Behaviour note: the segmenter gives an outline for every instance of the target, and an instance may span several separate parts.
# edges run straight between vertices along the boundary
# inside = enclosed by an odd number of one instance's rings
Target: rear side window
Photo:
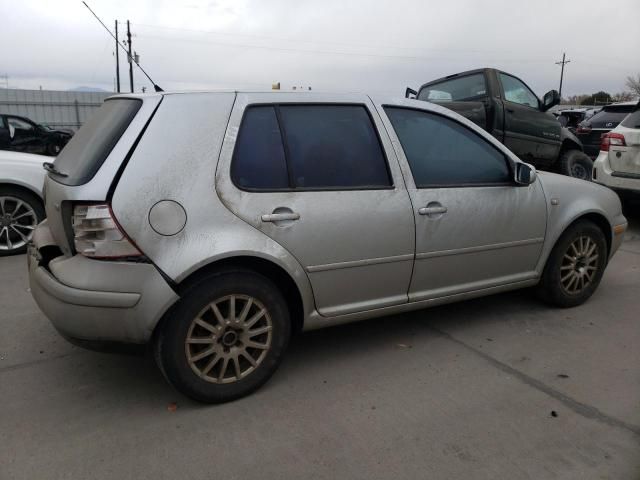
[[[462,77],[455,78],[427,86],[420,90],[417,98],[421,100],[438,102],[449,101],[465,101],[477,99],[487,96],[485,78],[483,72]]]
[[[232,180],[239,188],[265,190],[297,189],[304,190],[369,189],[386,188],[392,185],[382,147],[373,123],[365,107],[360,105],[277,105],[249,107],[244,115],[234,153],[231,169]]]
[[[638,129],[640,129],[640,109],[639,109],[634,112],[630,114],[621,122],[622,126],[629,128]]]
[[[420,188],[452,186],[464,186],[502,184],[510,183],[510,170],[503,154],[484,139],[472,131],[454,121],[442,116],[422,111],[395,107],[384,107],[386,112],[397,134],[410,166],[416,185]]]
[[[55,160],[55,168],[60,172],[65,173],[67,177],[52,175],[53,179],[61,183],[72,186],[86,184],[97,172],[132,121],[142,104],[142,100],[118,98],[119,99],[107,100],[73,137]]]
[[[240,188],[259,189],[285,189],[289,186],[286,162],[281,133],[277,120],[275,108],[271,106],[258,106],[247,109],[243,118],[236,145],[231,168],[232,179]]]

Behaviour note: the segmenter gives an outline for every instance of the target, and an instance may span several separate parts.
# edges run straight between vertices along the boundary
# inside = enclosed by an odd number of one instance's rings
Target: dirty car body
[[[273,295],[243,292],[242,284],[211,302],[232,302],[229,307],[212,308],[219,320],[197,320],[188,331],[204,326],[203,335],[186,338],[176,352],[187,351],[188,365],[205,387],[225,388],[248,381],[238,357],[246,331],[232,326],[259,304],[264,322],[264,345],[278,344],[277,315],[281,304],[292,331],[313,329],[436,305],[539,284],[555,245],[576,222],[587,220],[600,229],[607,244],[599,264],[603,268],[619,246],[626,223],[616,194],[601,186],[549,173],[538,173],[478,126],[448,109],[427,102],[353,94],[216,92],[115,96],[104,103],[111,113],[82,128],[56,161],[46,181],[48,219],[38,227],[29,256],[31,289],[35,300],[61,334],[75,342],[144,344],[160,337],[160,358],[169,347],[161,332],[172,327],[193,298],[208,294],[202,285],[225,289],[220,279],[254,275]],[[458,155],[476,151],[489,163],[477,166],[463,157],[455,171],[443,172],[421,164],[421,155],[447,155],[451,146],[467,142],[466,150],[455,150]],[[203,401],[223,401],[248,393],[255,385],[227,394],[205,394],[170,379],[186,394]],[[439,149],[427,152],[422,129],[431,129]],[[263,355],[255,352],[246,371],[259,371]],[[219,342],[194,354],[191,343]],[[163,364],[166,376],[182,375]],[[213,358],[205,368],[197,362]],[[324,140],[314,144],[318,130]]]

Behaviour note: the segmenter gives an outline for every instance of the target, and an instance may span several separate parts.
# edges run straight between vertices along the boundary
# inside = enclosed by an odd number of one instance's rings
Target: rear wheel
[[[599,284],[607,263],[607,248],[605,236],[600,228],[590,221],[582,220],[569,227],[557,242],[548,259],[538,288],[538,292],[542,299],[548,302],[561,307],[572,307],[584,303],[593,293]]]
[[[22,189],[11,186],[0,186],[0,256],[24,253],[38,223],[44,219],[45,213],[42,203],[37,196]]]
[[[249,394],[265,383],[277,369],[288,343],[290,332],[290,321],[287,305],[281,293],[269,279],[251,271],[234,271],[217,274],[191,288],[161,326],[156,341],[156,359],[167,380],[180,392],[198,401],[209,403],[220,403],[236,399]]]
[[[592,177],[593,162],[589,156],[578,150],[568,150],[561,155],[560,162],[560,170],[562,174],[572,177],[588,181],[590,181]]]

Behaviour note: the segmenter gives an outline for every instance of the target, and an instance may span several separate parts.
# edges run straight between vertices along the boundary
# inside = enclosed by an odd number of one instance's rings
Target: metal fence
[[[44,124],[56,128],[64,128],[76,130],[86,121],[97,108],[101,106],[105,98],[113,94],[108,92],[82,92],[66,91],[6,89],[0,88],[0,114],[12,114],[28,118],[37,123]]]

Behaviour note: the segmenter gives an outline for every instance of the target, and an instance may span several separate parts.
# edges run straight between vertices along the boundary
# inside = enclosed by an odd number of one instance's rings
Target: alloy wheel
[[[31,239],[38,222],[37,216],[32,206],[23,200],[12,196],[0,196],[0,250],[5,251],[11,251],[19,249],[25,246]]]
[[[572,177],[584,180],[588,180],[588,174],[587,170],[584,165],[581,164],[576,162],[571,167],[571,171]]]
[[[599,255],[597,249],[597,245],[589,236],[580,236],[571,243],[564,255],[560,269],[561,285],[566,292],[572,295],[580,294],[586,288],[594,281],[599,265]]]
[[[185,353],[191,369],[201,378],[212,383],[232,383],[244,378],[256,369],[262,363],[268,352],[271,345],[273,325],[269,312],[259,300],[250,296],[237,294],[222,297],[210,303],[192,320],[185,341]]]

